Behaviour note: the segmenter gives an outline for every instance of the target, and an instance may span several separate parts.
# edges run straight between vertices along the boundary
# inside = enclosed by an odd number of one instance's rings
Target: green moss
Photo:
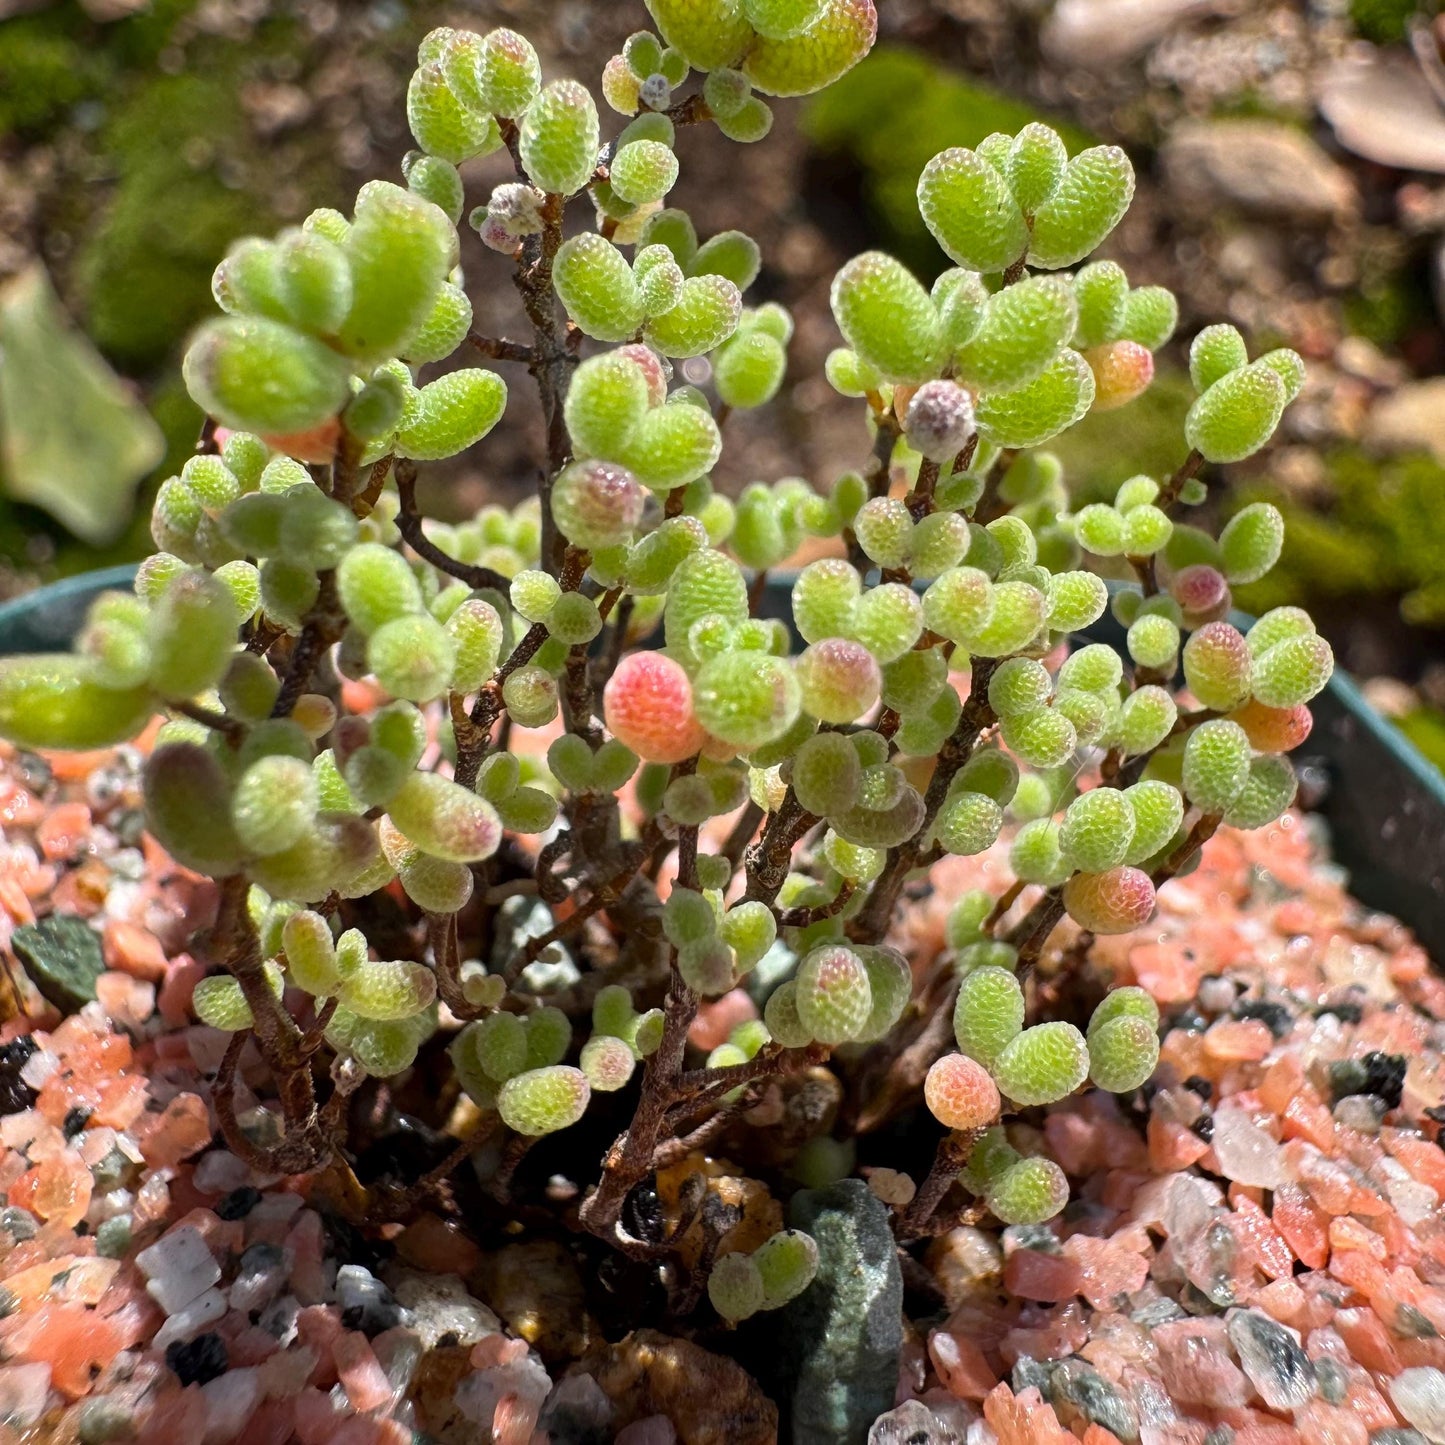
[[[146,88],[118,113],[106,141],[121,176],[112,203],[85,243],[77,273],[90,331],[97,343],[123,366],[146,366],[161,360],[191,324],[211,308],[208,280],[217,260],[234,237],[271,221],[255,196],[226,187],[215,164],[245,131],[234,91],[194,74],[161,78]]]
[[[1437,768],[1445,773],[1445,713],[1430,707],[1420,707],[1396,720],[1398,727],[1421,753]]]
[[[1412,455],[1380,461],[1359,450],[1345,447],[1326,457],[1327,480],[1332,499],[1328,511],[1314,509],[1260,487],[1241,495],[1241,502],[1263,498],[1274,500],[1286,517],[1286,537],[1281,561],[1264,580],[1238,591],[1236,601],[1254,613],[1284,603],[1307,605],[1320,598],[1398,597],[1403,618],[1411,625],[1445,627],[1445,467],[1428,455]]]
[[[1427,18],[1436,13],[1438,6],[1419,0],[1350,0],[1349,11],[1351,21],[1360,37],[1378,44],[1390,44],[1402,42],[1407,36],[1410,21],[1416,17]]]
[[[865,197],[877,228],[901,257],[920,269],[938,273],[947,263],[919,218],[915,196],[917,179],[928,159],[951,145],[971,147],[996,130],[1012,133],[1042,116],[1036,110],[987,86],[947,70],[914,50],[882,44],[848,75],[812,100],[803,114],[803,129],[820,149],[849,152],[863,168]],[[1071,153],[1093,143],[1093,137],[1063,121],[1048,118],[1061,134]]]
[[[41,133],[64,116],[75,104],[93,94],[99,82],[99,69],[94,60],[53,15],[13,19],[0,26],[0,136],[13,132],[29,137]]]
[[[1368,267],[1359,287],[1345,296],[1342,301],[1343,320],[1351,334],[1362,336],[1381,348],[1393,348],[1421,318],[1432,314],[1428,289],[1421,276],[1408,271],[1388,270],[1372,275]]]

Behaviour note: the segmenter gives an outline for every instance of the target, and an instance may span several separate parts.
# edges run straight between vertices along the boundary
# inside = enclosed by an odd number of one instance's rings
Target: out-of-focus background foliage
[[[706,232],[742,223],[762,242],[767,266],[754,292],[797,308],[791,384],[771,407],[736,419],[719,485],[802,472],[826,480],[864,454],[862,421],[821,382],[821,359],[835,342],[826,307],[827,280],[849,253],[883,244],[929,275],[944,265],[912,207],[916,173],[934,151],[1045,116],[1076,146],[1103,139],[1127,145],[1140,172],[1140,199],[1108,247],[1137,284],[1165,282],[1180,294],[1183,321],[1152,392],[1126,411],[1087,421],[1061,450],[1080,498],[1100,497],[1136,471],[1165,472],[1180,460],[1187,338],[1209,320],[1235,321],[1257,349],[1287,342],[1307,356],[1311,380],[1270,451],[1235,469],[1208,505],[1225,511],[1261,496],[1277,500],[1291,523],[1282,566],[1237,599],[1248,608],[1306,602],[1375,702],[1445,767],[1445,20],[1427,0],[880,0],[880,46],[846,81],[809,103],[783,103],[767,143],[737,148],[698,128],[682,133],[683,182],[674,196]],[[0,0],[0,597],[68,572],[143,555],[149,495],[192,448],[200,419],[179,381],[178,360],[188,330],[210,310],[209,272],[233,237],[294,222],[319,203],[343,205],[368,176],[395,173],[406,144],[402,95],[418,38],[435,24],[516,25],[535,39],[550,73],[574,72],[592,82],[628,32],[647,23],[637,0]],[[520,385],[507,421],[465,466],[434,480],[432,504],[442,511],[525,495],[535,483],[534,415]],[[471,244],[463,253],[483,330],[517,325],[501,259]],[[465,168],[473,205],[502,173],[497,156]]]

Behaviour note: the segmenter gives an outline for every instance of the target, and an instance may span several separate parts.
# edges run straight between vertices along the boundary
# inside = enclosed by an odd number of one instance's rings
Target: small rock
[[[1255,1310],[1238,1310],[1227,1318],[1227,1330],[1245,1372],[1267,1405],[1273,1410],[1292,1411],[1301,1408],[1315,1393],[1317,1381],[1314,1367],[1294,1334],[1265,1315]]]
[[[909,1400],[879,1417],[868,1432],[867,1445],[958,1445],[960,1438],[954,1429],[919,1400]]]
[[[1371,1052],[1358,1059],[1337,1060],[1329,1065],[1329,1079],[1333,1101],[1337,1103],[1348,1096],[1375,1095],[1380,1097],[1389,1109],[1399,1107],[1408,1063],[1404,1055],[1390,1055],[1379,1052]]]
[[[36,924],[15,928],[11,941],[12,949],[41,994],[64,1013],[74,1012],[96,998],[96,981],[105,968],[101,939],[83,918],[68,914],[54,914]]]
[[[849,1178],[817,1191],[802,1191],[793,1198],[790,1223],[814,1236],[819,1248],[819,1269],[813,1284],[783,1310],[776,1335],[788,1353],[794,1445],[864,1445],[871,1423],[891,1407],[895,1395],[902,1342],[902,1279],[888,1211],[861,1179]]]
[[[1369,412],[1364,431],[1364,440],[1378,450],[1390,452],[1428,451],[1445,463],[1445,377],[1434,377],[1402,386],[1392,393],[1380,397]]]
[[[338,1271],[335,1288],[337,1302],[341,1310],[342,1322],[346,1329],[360,1331],[369,1337],[397,1327],[404,1322],[404,1312],[389,1288],[364,1267],[357,1265],[343,1265]]]
[[[275,1338],[285,1350],[297,1337],[298,1322],[302,1307],[294,1295],[287,1294],[263,1309],[258,1318],[259,1327]],[[231,1294],[234,1301],[235,1292],[234,1287]]]
[[[0,1367],[0,1416],[13,1426],[22,1428],[38,1421],[45,1411],[51,1384],[51,1367],[44,1362],[12,1364]]]
[[[38,1223],[34,1215],[22,1207],[8,1204],[0,1212],[0,1230],[9,1235],[14,1242],[19,1243],[34,1237],[38,1228]]]
[[[619,1420],[630,1424],[659,1414],[670,1420],[682,1445],[774,1445],[778,1437],[778,1410],[748,1373],[733,1360],[709,1352],[692,1343],[649,1330],[637,1330],[607,1349],[606,1353],[591,1363],[591,1373],[617,1409]]]
[[[956,1309],[967,1300],[984,1298],[999,1286],[1003,1265],[1002,1251],[996,1236],[972,1226],[962,1226],[951,1230],[930,1243],[924,1258],[950,1309]]]
[[[1215,1110],[1211,1142],[1222,1173],[1228,1178],[1244,1185],[1272,1189],[1282,1181],[1281,1151],[1279,1143],[1244,1109],[1232,1104],[1222,1104]]]
[[[246,1248],[239,1260],[236,1277],[230,1292],[232,1307],[247,1313],[263,1308],[278,1296],[286,1284],[289,1272],[285,1254],[280,1246],[265,1242],[257,1242]]]
[[[38,1048],[31,1035],[24,1035],[0,1046],[0,1116],[18,1113],[30,1108],[36,1097],[36,1092],[22,1079],[22,1071]]]
[[[76,1424],[77,1438],[81,1445],[110,1445],[110,1442],[128,1439],[136,1433],[134,1412],[118,1400],[106,1396],[84,1400],[77,1411]]]
[[[595,1380],[586,1373],[567,1377],[557,1384],[545,1401],[538,1422],[538,1429],[545,1433],[551,1445],[608,1445],[613,1438],[611,1424],[614,1411],[610,1401]]]
[[[1260,120],[1223,120],[1179,124],[1166,142],[1161,157],[1167,182],[1181,200],[1205,212],[1221,205],[1234,207],[1248,214],[1306,224],[1325,224],[1351,215],[1358,201],[1350,175],[1303,133],[1283,123]]]
[[[137,1256],[136,1264],[147,1277],[147,1290],[167,1315],[175,1314],[196,1299],[220,1280],[221,1271],[200,1231],[190,1224],[184,1224],[175,1228]]]
[[[578,1358],[588,1346],[588,1323],[585,1306],[585,1290],[571,1255],[558,1241],[536,1240],[513,1244],[485,1255],[473,1278],[475,1288],[511,1330],[534,1347],[547,1362]]]
[[[1054,1367],[1051,1373],[1049,1397],[1067,1422],[1067,1409],[1070,1405],[1088,1422],[1099,1425],[1128,1445],[1140,1438],[1138,1414],[1127,1398],[1096,1371],[1078,1360],[1068,1360]]]
[[[1211,13],[1219,8],[1218,0],[1059,0],[1043,26],[1039,40],[1046,56],[1056,64],[1092,70],[1106,70],[1143,54],[1185,20]]]
[[[1349,1386],[1349,1378],[1345,1369],[1338,1361],[1327,1355],[1323,1355],[1313,1362],[1319,1393],[1326,1403],[1333,1405],[1341,1404],[1346,1398]]]
[[[261,1192],[252,1186],[247,1185],[234,1189],[216,1203],[215,1212],[220,1219],[227,1221],[244,1219],[262,1198]]]
[[[1417,62],[1410,56],[1377,46],[1360,47],[1325,71],[1318,88],[1317,104],[1341,145],[1358,156],[1398,169],[1445,173],[1445,116]]]
[[[203,1445],[223,1445],[242,1436],[262,1397],[262,1377],[256,1368],[241,1368],[224,1372],[201,1384],[207,1405],[207,1422]]]
[[[1432,1442],[1445,1442],[1445,1372],[1433,1367],[1416,1367],[1403,1370],[1388,1386],[1391,1399],[1403,1417]]]
[[[486,1445],[491,1437],[490,1424],[480,1425],[463,1413],[457,1398],[459,1388],[473,1373],[470,1345],[450,1345],[429,1350],[421,1359],[411,1393],[417,1411],[419,1428],[442,1445]]]
[[[501,1323],[493,1311],[471,1296],[462,1280],[457,1275],[430,1275],[400,1267],[394,1267],[386,1272],[386,1281],[394,1292],[395,1298],[409,1313],[409,1326],[418,1334],[427,1350],[435,1350],[444,1339],[451,1345],[473,1345],[485,1336],[500,1331]]]
[[[228,1357],[225,1343],[218,1334],[209,1331],[188,1342],[172,1345],[165,1351],[166,1363],[184,1387],[193,1384],[203,1385],[225,1373],[228,1367]]]
[[[220,1289],[211,1288],[183,1308],[169,1315],[156,1334],[152,1342],[153,1347],[164,1350],[175,1344],[191,1341],[207,1326],[222,1318],[228,1311],[227,1299]]]

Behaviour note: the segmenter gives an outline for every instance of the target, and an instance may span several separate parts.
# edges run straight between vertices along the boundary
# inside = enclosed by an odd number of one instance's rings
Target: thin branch
[[[992,936],[994,930],[1008,910],[1018,898],[1026,885],[1022,880],[1015,880],[995,902],[989,914],[980,927],[980,932],[986,936]]]
[[[965,1166],[976,1141],[985,1131],[981,1129],[951,1131],[940,1140],[930,1172],[907,1207],[895,1220],[895,1234],[901,1242],[916,1238],[924,1233],[928,1222],[956,1180],[961,1169]]]
[[[760,839],[747,849],[745,856],[747,876],[746,899],[754,901],[762,901],[772,906],[787,876],[793,847],[802,836],[819,821],[817,817],[803,809],[790,785],[778,810],[770,815]]]
[[[1155,500],[1154,505],[1166,512],[1170,511],[1177,502],[1185,484],[1196,476],[1202,468],[1205,458],[1197,449],[1193,449],[1165,485]]]
[[[169,710],[233,739],[239,739],[246,731],[244,725],[234,718],[190,701],[174,701],[168,704]]]
[[[383,457],[373,464],[370,471],[367,484],[361,491],[351,497],[350,504],[353,514],[360,518],[365,518],[371,512],[380,496],[394,459],[390,454]]]
[[[713,114],[700,91],[668,107],[663,113],[677,125],[684,125],[701,123],[713,118]]]
[[[301,695],[308,690],[316,668],[327,651],[341,637],[345,622],[336,589],[334,570],[318,573],[319,591],[294,647],[282,685],[272,709],[272,718],[283,718],[289,716]]]
[[[425,535],[415,496],[417,474],[415,462],[400,458],[395,465],[395,477],[400,506],[396,521],[401,536],[417,555],[448,575],[456,578],[474,589],[494,589],[506,595],[509,585],[508,579],[492,568],[465,563],[451,556]]]
[[[475,332],[469,332],[466,338],[467,342],[481,355],[494,360],[517,362],[531,366],[537,357],[534,348],[527,344],[504,338],[495,338],[485,337]]]
[[[857,889],[853,880],[844,880],[836,896],[827,903],[809,908],[795,908],[783,910],[776,915],[779,927],[808,927],[837,915],[845,909]]]
[[[727,858],[731,863],[735,872],[742,859],[745,849],[755,836],[765,815],[763,810],[756,802],[748,800],[719,851],[719,855]]]

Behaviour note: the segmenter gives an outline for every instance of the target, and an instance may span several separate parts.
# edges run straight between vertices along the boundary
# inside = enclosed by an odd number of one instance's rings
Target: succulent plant
[[[621,1205],[686,1121],[753,1102],[756,1083],[805,1066],[890,1057],[915,994],[911,962],[887,945],[906,881],[942,855],[1007,854],[1014,886],[960,899],[947,925],[956,1045],[914,1087],[947,1134],[937,1177],[901,1215],[916,1234],[957,1177],[1004,1223],[1041,1223],[1068,1199],[1060,1167],[1007,1142],[1009,1116],[1087,1085],[1123,1093],[1145,1082],[1158,1056],[1157,1011],[1136,988],[1111,992],[1087,1026],[1027,1018],[1025,980],[1065,913],[1079,934],[1130,931],[1218,825],[1264,827],[1293,801],[1290,762],[1334,659],[1306,613],[1279,607],[1244,632],[1227,619],[1231,586],[1258,581],[1279,559],[1284,521],[1267,502],[1239,510],[1216,540],[1181,520],[1207,493],[1206,468],[1259,452],[1302,385],[1303,363],[1287,349],[1253,359],[1233,327],[1207,327],[1190,348],[1194,400],[1173,476],[1137,478],[1073,513],[1050,442],[1090,412],[1123,409],[1146,389],[1178,317],[1172,296],[1089,256],[1121,220],[1134,191],[1130,160],[1113,146],[1074,155],[1041,123],[935,156],[917,183],[921,217],[955,265],[930,288],[894,257],[870,250],[841,267],[829,297],[840,340],[825,374],[873,429],[873,458],[839,477],[758,481],[727,497],[711,481],[732,411],[767,407],[789,378],[790,314],[751,297],[759,247],[739,229],[704,238],[671,199],[680,177],[678,126],[716,127],[722,144],[763,138],[773,97],[818,91],[867,53],[877,25],[872,0],[647,0],[657,32],[636,32],[602,74],[603,112],[578,80],[547,77],[523,36],[439,29],[424,41],[408,91],[405,183],[368,182],[349,215],[317,210],[297,229],[236,244],[214,273],[218,315],[191,338],[184,377],[210,419],[198,455],[159,489],[152,522],[156,550],[130,594],[97,599],[72,654],[0,660],[0,734],[25,748],[93,748],[133,738],[160,716],[146,770],[147,826],[177,863],[216,880],[221,902],[196,1015],[260,1049],[278,1083],[280,1145],[257,1146],[221,1116],[231,1147],[283,1174],[320,1166],[337,1146],[318,1118],[311,1054],[330,1050],[335,1091],[406,1071],[444,1035],[457,1082],[476,1108],[521,1141],[568,1128],[637,1087],[636,1108],[579,1212],[586,1229],[628,1246]],[[417,475],[428,463],[480,451],[510,405],[505,366],[535,377],[547,426],[540,497],[442,526],[417,511]],[[465,161],[506,147],[519,173],[469,213],[496,270],[515,269],[532,333],[524,342],[475,335],[459,256]],[[788,1231],[714,1261],[706,1292],[727,1322],[787,1303],[811,1281],[819,1251],[808,1235]],[[763,1009],[694,1068],[684,1052],[701,1001],[747,985]],[[789,625],[758,611],[763,579],[808,537],[832,543],[792,581]],[[1111,605],[1128,636],[1122,650],[1081,638]]]

